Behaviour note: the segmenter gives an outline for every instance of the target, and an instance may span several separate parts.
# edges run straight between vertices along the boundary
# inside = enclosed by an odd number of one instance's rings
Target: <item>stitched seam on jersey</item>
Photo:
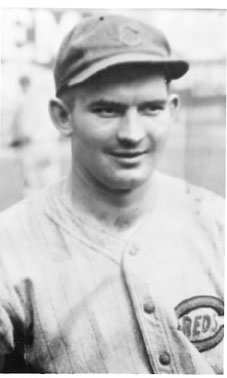
[[[94,281],[94,277],[96,277],[96,271],[95,274],[92,266],[92,271],[93,283]],[[106,372],[109,373],[109,372],[106,365],[105,364],[106,370]],[[103,358],[103,354],[100,349],[100,353]],[[116,352],[115,355],[115,357],[116,355],[118,359],[118,355]],[[109,324],[109,322],[106,322],[106,324]],[[119,365],[120,367],[121,365],[121,361]],[[113,293],[113,290],[110,292]],[[114,352],[115,352],[115,348],[114,347]],[[95,336],[96,334],[94,330]],[[96,337],[97,342],[98,340]],[[97,343],[99,345],[98,341]],[[112,289],[112,284],[111,287]],[[105,319],[106,321],[106,316]],[[104,361],[104,358],[103,359]]]
[[[117,241],[121,241],[124,239],[121,239],[113,233],[109,232],[105,229],[103,229],[97,225],[92,222],[89,218],[76,213],[72,211],[68,205],[68,201],[66,200],[64,201],[60,195],[59,190],[59,186],[55,192],[55,199],[61,206],[70,216],[70,219],[73,224],[75,224],[80,227],[81,225],[85,223],[88,227],[94,230],[107,236],[117,240]],[[60,221],[59,224],[61,226]],[[54,217],[53,214],[52,217]]]
[[[121,238],[114,233],[106,230],[91,221],[89,217],[85,217],[72,211],[68,203],[68,201],[65,195],[61,197],[60,192],[60,186],[59,184],[55,191],[54,201],[58,203],[70,216],[70,219],[74,225],[75,224],[80,227],[82,224],[86,224],[90,228],[97,231],[103,235],[114,239],[118,242],[123,244],[129,242],[139,230],[145,223],[146,225],[147,220],[151,215],[151,209],[157,206],[157,200],[159,196],[158,191],[157,179],[156,178],[154,190],[154,194],[156,197],[156,202],[152,201],[152,204],[149,205],[149,211],[145,217],[132,234],[129,239]],[[62,226],[61,222],[55,219],[56,222],[61,226]],[[48,214],[50,218],[55,218],[53,214],[52,215]],[[60,212],[57,206],[58,213]],[[48,212],[48,208],[46,211]]]
[[[97,253],[98,253],[116,263],[118,264],[116,265],[120,265],[120,259],[121,258],[117,259],[114,254],[111,256],[103,251],[100,250],[105,248],[102,247],[102,248],[99,246],[96,247],[91,244],[82,238],[78,235],[73,234],[70,230],[62,225],[60,226],[72,237],[78,241],[85,246],[94,251]],[[52,221],[58,225],[60,224],[51,218]],[[122,248],[124,248],[124,246],[119,247]]]
[[[166,326],[165,317],[166,317],[159,306],[158,307],[157,305],[156,310],[159,316],[159,320],[162,325],[163,330],[164,330],[163,334],[165,339],[165,343],[166,347],[168,345],[168,352],[171,357],[171,361],[173,362],[174,367],[175,368],[171,369],[174,374],[181,374],[181,372],[175,358],[174,352],[173,351],[174,349],[170,347],[172,344],[172,339],[170,335],[170,330],[168,326],[167,324]]]
[[[129,293],[129,294],[132,298],[132,302],[133,308],[136,314],[136,317],[138,317],[138,324],[141,329],[141,333],[144,340],[145,348],[147,352],[149,360],[151,366],[150,367],[154,374],[158,374],[159,368],[158,370],[156,362],[153,356],[154,355],[154,351],[152,350],[150,346],[149,339],[146,333],[146,328],[144,324],[144,319],[143,315],[140,310],[141,306],[141,301],[139,296],[137,292],[137,289],[133,282],[132,280],[131,282],[131,278],[130,271],[128,274],[127,269],[128,271],[127,266],[124,270],[125,276],[125,280],[128,287]],[[151,358],[152,362],[151,364],[150,360]],[[154,371],[156,369],[157,373]],[[134,303],[135,300],[135,305]]]
[[[140,308],[141,306],[141,302],[136,289],[134,291],[133,285],[134,287],[133,283],[131,283],[133,295],[136,300],[136,304],[140,303],[139,304],[139,308],[140,309],[136,308],[136,311],[140,320],[139,325],[142,329],[143,330],[142,333],[144,340],[144,342],[147,350],[148,347],[149,353],[148,351],[149,359],[152,359],[153,367],[151,363],[151,370],[155,371],[154,370],[154,367],[158,372],[154,374],[159,374],[159,369],[157,365],[156,361],[154,358],[155,351],[151,347],[149,339],[148,335],[147,337],[147,332],[146,327],[144,324],[144,319],[142,311]]]
[[[127,348],[131,357],[133,357],[133,355],[130,346],[130,340],[127,333]],[[123,272],[122,267],[122,265],[121,264],[119,271],[120,269],[119,275],[120,273],[121,280],[123,281],[122,283],[125,288],[125,281]],[[117,304],[118,310],[121,315],[122,315],[121,308],[121,307],[117,299],[115,301],[115,304]],[[114,298],[117,298],[115,290],[112,290],[112,291]],[[134,367],[137,373],[139,373],[139,371],[137,369],[136,364],[134,364]],[[121,317],[122,321],[125,323],[124,321],[124,317],[122,316]],[[126,292],[126,297],[128,300],[128,292]],[[130,298],[129,299],[130,301]],[[133,320],[134,322],[134,319]],[[133,362],[133,359],[132,360]]]
[[[106,253],[106,250],[108,250],[108,248],[100,245],[95,246],[87,241],[83,235],[81,238],[80,234],[84,231],[77,232],[75,236],[75,231],[72,227],[68,227],[61,221],[62,215],[58,208],[57,207],[58,214],[58,218],[52,214],[50,214],[47,210],[46,214],[49,219],[58,226],[59,226],[75,239],[78,240],[84,245],[90,248],[94,251],[98,253],[100,253],[104,256],[107,257],[118,264],[120,264],[121,254],[121,248],[124,247],[125,242],[121,239],[114,236],[113,238],[119,245],[118,247],[120,256],[116,256],[118,255],[113,253]],[[57,201],[60,202],[61,207],[63,206],[64,213],[66,210],[68,215],[69,213],[68,208],[65,207],[65,204],[62,204],[60,200],[57,197]],[[77,231],[81,224],[76,218],[75,226]],[[106,233],[106,235],[110,238],[113,236],[111,235]],[[100,234],[100,230],[96,229],[97,230]],[[105,237],[105,235],[103,232],[103,237]]]

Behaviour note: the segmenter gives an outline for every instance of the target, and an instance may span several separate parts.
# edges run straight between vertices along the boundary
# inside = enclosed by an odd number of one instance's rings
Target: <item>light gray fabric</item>
[[[126,241],[104,229],[95,227],[90,220],[72,211],[65,193],[65,180],[22,202],[1,214],[0,225],[0,357],[8,362],[9,370],[18,369],[16,360],[11,358],[15,353],[25,361],[25,371],[53,373],[172,373],[204,374],[221,373],[223,369],[223,339],[207,350],[199,351],[180,328],[175,309],[181,302],[196,297],[210,296],[223,301],[223,221],[224,210],[223,199],[210,192],[162,174],[157,174],[158,196],[149,216],[130,239]],[[196,336],[199,340],[210,335],[201,325],[196,328]],[[202,305],[197,308],[199,322],[206,311]],[[149,314],[144,311],[144,304],[150,304],[153,309]],[[170,359],[169,363],[159,362],[162,354]],[[222,321],[221,315],[218,320],[219,329]]]

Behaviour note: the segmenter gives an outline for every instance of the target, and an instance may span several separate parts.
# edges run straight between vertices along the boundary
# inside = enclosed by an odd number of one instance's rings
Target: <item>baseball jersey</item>
[[[2,372],[65,373],[128,373],[181,374],[219,374],[223,372],[224,297],[223,266],[223,253],[224,207],[222,198],[204,189],[198,188],[183,181],[156,172],[157,195],[148,215],[130,238],[126,239],[104,227],[98,226],[82,214],[72,209],[66,194],[66,179],[59,182],[3,212],[0,218],[0,356]]]

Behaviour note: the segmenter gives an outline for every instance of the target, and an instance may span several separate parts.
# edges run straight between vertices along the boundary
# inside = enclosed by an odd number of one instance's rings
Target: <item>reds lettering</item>
[[[202,296],[196,296],[186,299],[178,304],[175,308],[176,314],[178,318],[178,330],[183,332],[186,337],[190,340],[199,351],[205,351],[211,349],[222,341],[224,336],[224,302],[220,299],[213,296],[204,295]]]
[[[193,314],[189,314],[182,317],[181,322],[181,328],[183,332],[191,341],[196,340],[203,339],[204,337],[213,336],[216,332],[218,329],[218,321],[216,312],[213,312],[213,314],[199,314],[197,315]]]

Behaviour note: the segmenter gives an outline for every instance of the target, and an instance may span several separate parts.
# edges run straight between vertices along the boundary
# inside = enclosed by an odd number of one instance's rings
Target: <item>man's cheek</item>
[[[158,149],[162,148],[166,141],[168,134],[166,129],[164,128],[156,131],[152,136],[152,141],[155,150],[160,150]]]

